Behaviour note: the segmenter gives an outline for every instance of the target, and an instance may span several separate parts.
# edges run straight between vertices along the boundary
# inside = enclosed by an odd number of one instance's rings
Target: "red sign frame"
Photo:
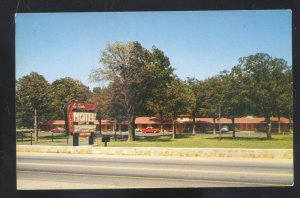
[[[65,106],[66,126],[66,131],[72,135],[73,135],[74,131],[74,122],[73,111],[76,110],[84,112],[88,111],[95,112],[96,112],[97,107],[96,106],[94,103],[86,102],[70,102]]]

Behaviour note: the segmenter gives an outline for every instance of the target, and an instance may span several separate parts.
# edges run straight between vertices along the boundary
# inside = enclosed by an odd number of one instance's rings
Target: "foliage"
[[[115,91],[120,97],[121,104],[127,115],[129,132],[128,141],[134,140],[134,136],[135,120],[137,108],[154,85],[157,85],[158,80],[168,75],[172,69],[163,62],[163,64],[157,64],[157,59],[153,58],[161,55],[154,48],[153,51],[158,55],[151,54],[151,52],[143,47],[139,42],[131,42],[125,43],[117,42],[113,44],[108,44],[106,48],[101,55],[100,62],[102,62],[103,66],[95,70],[91,73],[90,78],[93,81],[101,81],[105,80],[113,82]]]
[[[151,89],[146,89],[142,96],[142,99],[139,104],[138,110],[138,114],[143,115],[155,115],[160,117],[161,124],[163,123],[164,119],[168,112],[167,105],[169,103],[169,99],[165,94],[168,88],[168,84],[172,81],[173,77],[173,73],[174,69],[171,67],[169,59],[164,53],[164,52],[155,47],[152,48],[151,58],[152,64],[156,65],[155,66],[153,72],[154,77],[155,76],[156,80],[152,81]],[[163,125],[160,126],[163,127]],[[163,130],[163,128],[160,129]]]
[[[195,121],[196,117],[201,116],[201,108],[205,107],[204,106],[204,103],[207,89],[206,91],[205,89],[204,82],[199,80],[195,78],[188,78],[186,82],[186,83],[193,92],[193,93],[195,97],[195,102],[193,106],[194,108],[191,109],[191,113],[193,121],[193,126],[192,133],[194,134],[196,133],[195,128]]]
[[[261,53],[256,54],[245,57],[239,59],[239,66],[242,70],[247,80],[248,80],[246,89],[250,90],[252,99],[251,110],[252,114],[259,116],[263,116],[269,124],[268,125],[267,135],[268,139],[271,139],[271,117],[278,116],[282,112],[286,112],[286,107],[290,107],[292,102],[290,97],[291,85],[291,78],[287,77],[289,72],[289,68],[286,61],[282,59],[274,58],[267,54]]]
[[[26,75],[18,79],[16,83],[16,123],[17,127],[28,127],[32,128],[34,124],[34,111],[37,110],[37,115],[40,121],[49,119],[51,111],[51,105],[52,97],[51,89],[51,85],[47,82],[43,76],[35,72],[33,72],[28,75]]]
[[[179,116],[181,114],[186,114],[190,112],[194,109],[195,101],[196,100],[192,90],[183,82],[179,79],[180,78],[175,77],[168,86],[168,87],[165,91],[165,95],[169,102],[165,104],[167,111],[167,116],[171,117],[173,120],[173,138],[177,137],[176,136],[176,133],[174,123],[175,125],[175,121]]]
[[[97,113],[98,119],[121,119],[125,117],[125,113],[120,100],[120,96],[118,96],[118,93],[115,93],[116,88],[115,90],[113,83],[111,83],[105,87],[95,87],[93,90],[92,95],[89,101],[94,103],[97,107]]]
[[[52,89],[54,97],[53,101],[53,105],[55,108],[55,118],[58,119],[64,119],[64,108],[67,103],[71,101],[74,101],[85,102],[89,99],[90,95],[90,92],[88,87],[84,85],[80,81],[73,79],[69,77],[64,77],[66,78],[61,78],[57,80],[55,80],[52,84]]]
[[[220,106],[220,110],[222,114],[222,117],[230,118],[232,120],[233,128],[233,138],[235,138],[235,126],[234,119],[237,117],[242,117],[248,115],[247,108],[249,101],[249,97],[251,96],[247,94],[249,93],[246,87],[246,82],[244,76],[242,75],[242,71],[240,67],[236,66],[232,68],[231,72],[225,71],[221,72],[220,77],[222,81],[222,91],[218,94],[222,95],[221,99],[219,102]]]
[[[274,58],[267,54],[259,53],[240,58],[238,64],[229,71],[223,71],[218,75],[202,80],[194,78],[189,78],[184,82],[175,75],[169,59],[162,50],[154,47],[150,50],[146,49],[138,42],[108,44],[106,48],[102,53],[100,60],[103,66],[91,72],[90,81],[108,81],[107,86],[94,88],[93,92],[79,81],[68,77],[56,80],[50,85],[41,74],[33,72],[17,80],[16,85],[16,121],[17,127],[33,127],[34,111],[36,110],[40,121],[51,119],[64,119],[63,108],[68,101],[78,101],[82,102],[89,101],[97,105],[98,119],[115,119],[120,120],[126,118],[129,122],[129,133],[128,140],[134,140],[135,116],[140,115],[151,115],[160,116],[162,122],[164,117],[170,117],[175,121],[180,114],[191,114],[195,125],[195,117],[211,117],[215,119],[219,117],[231,118],[234,124],[234,118],[250,115],[257,116],[263,116],[268,123],[267,138],[271,139],[271,117],[282,116],[292,118],[293,105],[292,70],[283,59]],[[232,136],[235,137],[235,130]],[[176,130],[173,135],[175,138]],[[195,133],[195,127],[192,132]]]
[[[203,83],[203,90],[205,90],[205,92],[203,104],[202,108],[200,108],[201,115],[205,116],[206,117],[211,117],[215,118],[218,117],[218,108],[220,104],[220,101],[222,101],[223,95],[221,94],[223,90],[223,85],[224,85],[220,76],[212,76],[214,77],[207,78]]]

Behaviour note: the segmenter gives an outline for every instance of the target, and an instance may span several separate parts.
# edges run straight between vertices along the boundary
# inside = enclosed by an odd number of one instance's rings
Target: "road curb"
[[[283,159],[293,159],[293,149],[249,149],[227,148],[169,148],[147,147],[105,147],[83,146],[79,146],[75,147],[71,146],[52,146],[30,145],[17,145],[17,152],[29,152],[52,153],[60,153],[83,154],[91,154],[114,155],[130,155],[153,156],[163,156],[186,157],[216,157],[239,158],[260,158]]]

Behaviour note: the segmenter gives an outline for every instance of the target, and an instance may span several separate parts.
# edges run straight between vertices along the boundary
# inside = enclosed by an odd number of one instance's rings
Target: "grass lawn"
[[[238,133],[236,139],[232,139],[231,135],[223,135],[222,140],[218,140],[218,136],[211,134],[191,136],[176,138],[174,141],[170,136],[166,136],[146,137],[140,138],[133,142],[127,142],[127,139],[118,139],[115,141],[112,137],[110,142],[108,142],[108,147],[161,147],[184,148],[246,148],[269,149],[274,149],[278,148],[285,149],[289,148],[289,149],[293,148],[293,134],[272,134],[272,140],[266,140],[266,133],[252,133],[248,135],[250,136],[245,135],[241,136]],[[66,146],[66,145],[72,146],[72,136],[69,136],[68,145],[66,136],[59,134],[54,134],[54,139],[52,143],[52,133],[40,133],[39,143],[33,142],[33,145],[50,145],[54,146],[58,145],[62,146]],[[22,144],[20,137],[17,141],[17,145],[30,145],[30,134],[27,134]],[[80,138],[80,145],[88,145],[88,138]],[[101,137],[95,139],[95,143],[99,146],[105,146],[101,141]]]

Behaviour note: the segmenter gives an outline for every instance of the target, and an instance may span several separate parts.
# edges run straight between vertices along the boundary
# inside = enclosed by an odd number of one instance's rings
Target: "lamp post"
[[[214,113],[213,122],[213,133],[215,136],[216,132],[216,126],[214,125],[216,125],[215,121],[217,117],[217,113]]]
[[[219,122],[219,140],[221,140],[221,119],[220,121],[221,117],[220,105],[219,103],[218,108],[219,114],[218,112],[219,116],[218,114],[219,118],[218,116]]]
[[[34,124],[35,138],[35,142],[38,142],[38,134],[37,119],[37,111],[38,110],[34,109]]]

